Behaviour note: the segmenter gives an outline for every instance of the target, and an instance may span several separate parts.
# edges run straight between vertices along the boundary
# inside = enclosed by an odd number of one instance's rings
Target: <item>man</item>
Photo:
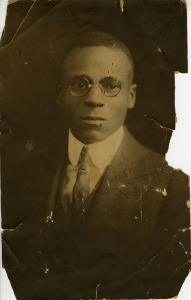
[[[139,144],[124,125],[128,109],[134,108],[137,85],[133,82],[134,70],[133,58],[129,49],[120,41],[111,35],[103,32],[88,32],[80,37],[65,53],[61,64],[62,72],[59,97],[58,101],[63,111],[63,117],[68,126],[67,134],[63,138],[63,147],[53,155],[50,151],[33,158],[17,170],[16,184],[12,179],[12,191],[9,197],[13,202],[13,195],[19,197],[21,205],[16,201],[15,208],[21,223],[14,232],[13,236],[5,235],[5,253],[9,259],[4,262],[18,299],[60,299],[107,298],[115,299],[126,298],[167,298],[176,296],[188,272],[189,254],[189,236],[188,181],[186,175],[169,167],[161,156]],[[6,244],[13,245],[14,235],[21,241],[23,248],[15,247],[11,255]],[[13,253],[17,253],[18,264],[14,261]]]
[[[67,55],[62,62],[62,75],[61,90],[59,102],[68,121],[69,131],[69,146],[68,153],[70,162],[75,166],[77,165],[83,145],[91,159],[90,167],[90,192],[94,189],[106,167],[110,164],[112,159],[115,155],[122,141],[124,133],[123,125],[126,118],[127,110],[135,105],[136,88],[136,84],[133,84],[134,67],[132,55],[128,49],[120,42],[115,47],[115,40],[108,35],[101,33],[91,33],[84,37],[95,43],[100,38],[103,45],[91,46],[92,47],[77,46],[67,51]],[[73,186],[77,175],[74,174]],[[73,187],[71,187],[70,196],[72,196]],[[83,45],[83,38],[79,40]],[[103,43],[107,45],[111,44],[110,48]],[[66,189],[64,184],[64,190]]]

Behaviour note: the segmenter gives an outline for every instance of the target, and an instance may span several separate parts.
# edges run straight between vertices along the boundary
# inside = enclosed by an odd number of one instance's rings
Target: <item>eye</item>
[[[85,87],[84,83],[80,82],[77,82],[73,84],[74,87],[79,88],[84,88]]]
[[[112,83],[107,83],[103,85],[105,86],[104,87],[108,89],[114,89],[119,85]]]
[[[80,97],[86,95],[89,91],[90,87],[90,84],[87,78],[83,77],[73,77],[75,78],[71,78],[69,82],[69,89],[70,93],[74,96],[78,96]]]
[[[109,77],[105,78],[100,82],[100,83],[104,89],[110,90],[114,90],[120,88],[120,82],[117,80],[113,78]]]
[[[76,81],[72,81],[70,84],[71,87],[78,89],[86,89],[88,87],[88,83],[84,80],[74,80]]]

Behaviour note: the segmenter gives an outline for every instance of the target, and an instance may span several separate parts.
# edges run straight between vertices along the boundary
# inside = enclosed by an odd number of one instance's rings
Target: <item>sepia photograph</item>
[[[0,42],[1,88],[1,189],[2,262],[16,298],[20,300],[138,299],[169,299],[177,296],[191,268],[190,245],[190,178],[179,166],[175,168],[168,163],[166,157],[177,121],[175,102],[175,74],[188,72],[187,9],[185,1],[175,0],[26,0],[15,0],[8,3],[4,28]]]

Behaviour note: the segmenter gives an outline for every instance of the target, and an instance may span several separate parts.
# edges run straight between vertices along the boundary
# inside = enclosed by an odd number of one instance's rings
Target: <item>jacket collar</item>
[[[123,224],[126,227],[132,228],[132,224],[137,224],[141,225],[143,205],[143,196],[145,192],[145,187],[148,186],[151,177],[158,164],[161,164],[161,156],[146,148],[138,143],[126,129],[125,131],[124,138],[116,155],[102,177],[99,184],[90,196],[87,207],[89,211],[87,215],[87,222],[94,224],[95,222],[97,228],[98,219],[105,224],[109,224],[114,230]],[[146,206],[150,212],[151,206],[147,198],[144,202],[144,212]],[[156,212],[158,212],[161,206],[162,201],[156,201]],[[153,229],[156,220],[156,216],[153,220]],[[154,214],[157,216],[158,213]]]
[[[130,178],[134,178],[138,177],[145,176],[151,172],[155,167],[158,162],[162,160],[162,156],[143,146],[133,137],[126,127],[123,139],[118,151],[113,159],[111,164],[108,168],[107,172],[108,177],[111,173],[113,176],[119,174],[119,172],[123,175],[127,176]]]
[[[134,200],[138,199],[137,191],[141,189],[137,189],[137,185],[140,185],[141,181],[145,182],[147,175],[151,173],[155,166],[158,160],[161,160],[161,156],[146,148],[139,143],[129,132],[125,127],[123,139],[120,146],[116,154],[112,160],[110,165],[106,169],[105,173],[102,178],[100,183],[95,189],[91,196],[90,194],[90,199],[98,196],[95,195],[99,195],[99,201],[101,201],[101,198],[106,199],[108,194],[113,195],[110,199],[113,197],[113,200],[115,200],[117,193],[124,195],[124,201],[126,198],[126,194],[134,198]],[[53,177],[53,188],[50,197],[49,202],[49,206],[48,211],[52,210],[56,196],[59,183],[59,179],[61,170],[66,167],[67,163],[69,162],[68,157],[68,143],[66,142],[64,145],[63,149],[60,155],[56,155],[56,161],[55,165],[56,167],[56,171],[52,173]],[[65,140],[67,142],[68,136],[65,136]],[[134,179],[138,179],[139,180],[131,181]],[[89,204],[93,201],[91,199]]]

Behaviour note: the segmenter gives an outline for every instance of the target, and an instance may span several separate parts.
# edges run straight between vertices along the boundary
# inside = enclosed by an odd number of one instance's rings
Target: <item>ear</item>
[[[137,86],[136,84],[132,84],[129,89],[129,97],[128,104],[128,108],[133,108],[135,104],[136,98],[136,90]]]

